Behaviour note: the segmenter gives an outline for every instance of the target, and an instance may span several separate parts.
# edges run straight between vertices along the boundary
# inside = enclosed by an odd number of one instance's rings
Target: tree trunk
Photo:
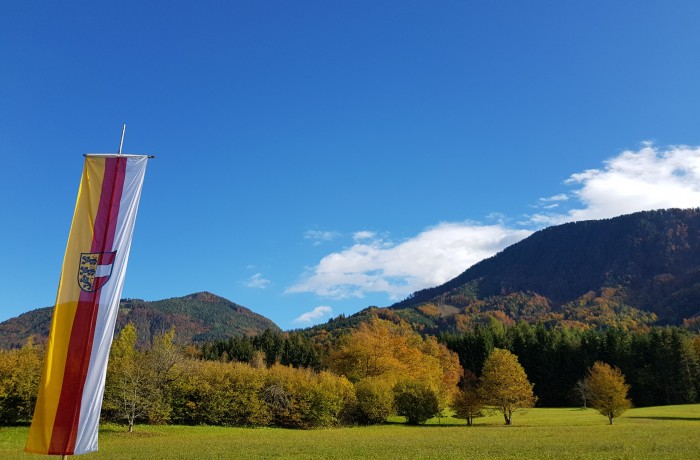
[[[506,419],[506,425],[510,425],[513,420],[513,409],[503,410],[503,418]]]
[[[468,415],[467,418],[467,426],[470,426],[471,428],[473,421],[473,417],[470,415]]]
[[[610,425],[613,425],[613,418],[614,418],[612,414],[608,414],[609,422]]]

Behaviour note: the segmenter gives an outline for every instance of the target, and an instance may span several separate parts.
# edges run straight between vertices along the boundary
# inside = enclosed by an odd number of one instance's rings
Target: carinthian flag
[[[139,201],[148,157],[132,155],[86,155],[83,173],[61,274],[38,397],[25,451],[36,453],[59,455],[83,454],[97,450],[98,425],[104,390],[106,371]]]

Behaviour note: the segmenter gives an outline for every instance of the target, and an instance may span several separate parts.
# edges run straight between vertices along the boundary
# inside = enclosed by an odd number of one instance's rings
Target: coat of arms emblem
[[[94,292],[100,289],[110,278],[115,257],[116,251],[112,252],[92,253],[81,253],[77,279],[80,289],[87,292]]]

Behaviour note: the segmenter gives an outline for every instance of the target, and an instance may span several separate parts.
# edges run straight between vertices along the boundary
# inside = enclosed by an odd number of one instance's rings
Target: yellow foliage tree
[[[533,384],[529,382],[526,374],[515,355],[504,349],[495,348],[488,357],[483,368],[479,393],[485,404],[494,407],[503,414],[506,425],[511,425],[513,412],[519,409],[533,407],[537,399],[533,393]]]
[[[602,362],[596,362],[592,367],[588,379],[588,385],[590,406],[596,409],[603,415],[607,416],[610,424],[613,425],[613,419],[621,414],[632,406],[631,401],[626,397],[629,390],[629,385],[625,383],[625,378],[620,370]]]
[[[438,390],[442,408],[447,403],[455,389],[462,372],[457,355],[431,337],[424,339],[403,322],[398,324],[373,317],[367,322],[363,323],[353,332],[343,337],[329,358],[329,367],[335,373],[346,376],[351,382],[355,383],[367,378],[379,378],[391,385],[403,380],[414,380],[428,383]]]
[[[151,423],[163,423],[168,421],[171,408],[168,402],[168,388],[183,372],[175,367],[185,359],[178,347],[173,343],[175,334],[174,328],[161,335],[154,337],[152,347],[146,351],[136,349],[137,333],[134,324],[128,323],[112,343],[106,379],[103,408],[103,416],[110,419],[127,421],[129,433],[137,420],[145,420]]]
[[[10,350],[0,350],[0,424],[5,425],[31,421],[41,374],[43,348],[35,345],[31,336],[22,349]]]

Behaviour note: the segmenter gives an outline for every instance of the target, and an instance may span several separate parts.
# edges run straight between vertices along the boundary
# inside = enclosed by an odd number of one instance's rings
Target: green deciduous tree
[[[435,416],[440,412],[439,403],[438,392],[433,386],[426,382],[413,380],[402,380],[395,385],[394,390],[394,399],[398,415],[406,417],[408,424],[416,425],[424,423],[429,419]]]
[[[479,394],[487,405],[492,406],[503,414],[506,425],[511,425],[513,412],[519,409],[533,407],[537,399],[533,393],[533,384],[529,382],[526,374],[517,357],[508,351],[503,349],[495,348],[491,353],[484,364],[481,379]]]
[[[618,416],[631,407],[631,401],[626,397],[630,387],[625,382],[624,376],[620,370],[602,362],[596,362],[592,367],[588,379],[589,392],[590,400],[589,398],[590,406],[596,409],[603,415],[607,416],[610,424],[612,425],[614,418]]]
[[[361,380],[355,384],[355,393],[357,401],[357,409],[355,417],[359,423],[368,424],[383,423],[393,413],[394,407],[394,397],[391,384],[380,378],[370,378],[372,377]]]

